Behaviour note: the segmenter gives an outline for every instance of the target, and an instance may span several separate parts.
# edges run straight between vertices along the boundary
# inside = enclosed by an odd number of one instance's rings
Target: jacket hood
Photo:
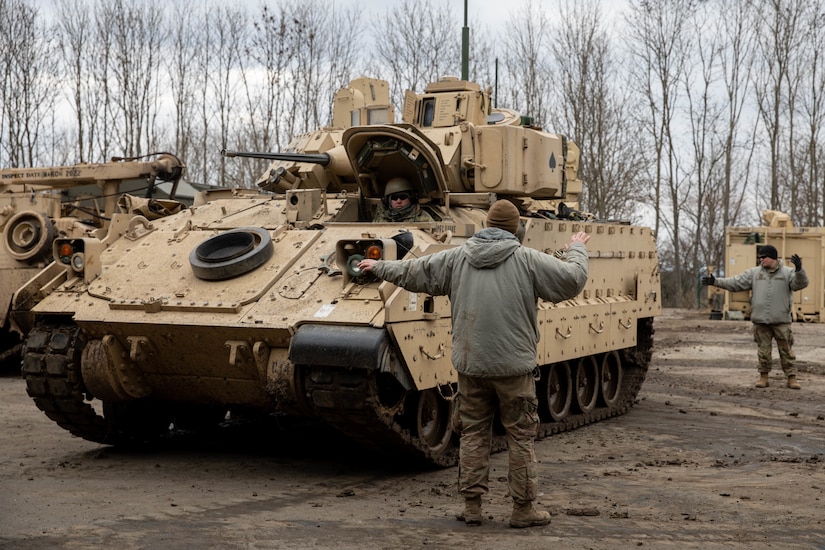
[[[464,252],[470,265],[478,269],[487,269],[496,267],[508,258],[521,246],[517,237],[510,232],[499,228],[485,228],[478,232],[467,241],[464,246]]]

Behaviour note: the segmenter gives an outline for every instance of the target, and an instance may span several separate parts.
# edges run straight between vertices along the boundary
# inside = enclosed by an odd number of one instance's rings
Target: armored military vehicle
[[[117,208],[117,202],[121,193],[131,192],[150,197],[154,196],[155,185],[167,182],[172,184],[172,197],[183,172],[183,164],[171,154],[149,154],[141,159],[117,159],[104,163],[87,163],[65,166],[0,169],[0,230],[2,237],[0,248],[0,364],[19,353],[18,336],[12,329],[8,313],[12,294],[25,282],[52,261],[52,243],[56,237],[81,237],[106,228],[111,215]]]
[[[571,140],[524,123],[514,110],[492,109],[488,90],[454,76],[428,85],[422,93],[406,92],[401,123],[395,123],[386,81],[358,78],[335,94],[333,125],[296,138],[285,153],[223,153],[228,157],[270,158],[273,162],[257,182],[262,193],[217,196],[184,212],[153,221],[113,216],[110,231],[101,238],[57,238],[53,246],[54,269],[31,281],[15,296],[15,319],[30,328],[22,364],[29,394],[48,417],[73,434],[103,444],[134,444],[166,433],[170,426],[217,425],[228,415],[258,413],[320,419],[367,446],[445,467],[457,462],[457,439],[450,419],[457,378],[451,363],[451,323],[448,299],[409,292],[359,273],[358,260],[364,257],[394,259],[419,257],[462,244],[484,225],[488,207],[499,198],[511,200],[521,211],[523,244],[562,258],[572,233],[589,232],[590,277],[582,294],[563,303],[537,303],[542,337],[536,360],[542,437],[627,412],[644,380],[651,354],[654,317],[661,312],[660,279],[654,236],[649,228],[597,220],[579,210],[578,148]],[[400,176],[414,184],[419,204],[435,221],[373,224],[387,180]]]

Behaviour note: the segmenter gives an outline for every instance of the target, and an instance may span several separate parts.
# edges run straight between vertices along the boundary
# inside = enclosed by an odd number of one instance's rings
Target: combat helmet
[[[389,196],[395,193],[402,192],[409,192],[412,204],[416,204],[418,198],[417,193],[410,181],[402,177],[392,177],[386,184],[382,201],[385,207],[389,209]]]

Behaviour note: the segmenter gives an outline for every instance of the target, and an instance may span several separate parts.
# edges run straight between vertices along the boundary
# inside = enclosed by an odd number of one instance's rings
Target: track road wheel
[[[421,444],[431,452],[436,455],[444,451],[448,448],[452,434],[451,419],[451,403],[445,399],[434,387],[421,392],[419,396],[416,417],[417,434]]]
[[[623,369],[620,355],[614,351],[604,355],[601,367],[601,396],[604,404],[609,407],[616,405],[621,400],[621,393],[623,373]]]
[[[541,392],[542,414],[550,417],[553,421],[558,422],[566,418],[569,414],[572,402],[573,386],[570,365],[566,362],[561,362],[550,366],[540,386]]]
[[[585,414],[591,412],[595,407],[598,397],[599,375],[599,371],[597,363],[594,357],[588,356],[580,359],[576,369],[575,377],[576,397],[576,403],[580,412]]]

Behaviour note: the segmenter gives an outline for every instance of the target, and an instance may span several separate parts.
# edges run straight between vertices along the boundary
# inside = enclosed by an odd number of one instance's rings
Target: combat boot
[[[767,373],[760,373],[760,379],[756,382],[755,387],[760,388],[765,388],[769,386],[769,374]]]
[[[481,496],[469,497],[465,499],[465,508],[463,512],[456,514],[456,519],[464,522],[468,525],[479,525],[482,523],[481,502]]]
[[[533,506],[531,501],[523,504],[514,503],[514,506],[509,525],[513,528],[523,528],[535,526],[541,526],[548,525],[551,521],[550,513],[546,511],[536,510]]]
[[[802,388],[801,387],[797,380],[795,375],[791,375],[787,377],[787,388],[793,389],[795,390],[799,390]]]

